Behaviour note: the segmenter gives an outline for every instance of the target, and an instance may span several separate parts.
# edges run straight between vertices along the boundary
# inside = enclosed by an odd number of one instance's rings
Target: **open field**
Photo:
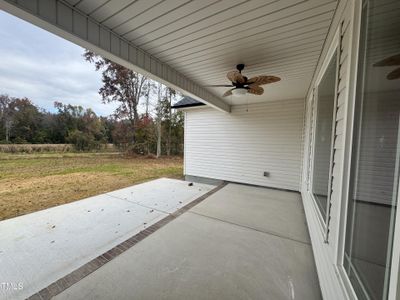
[[[133,158],[125,157],[120,154],[100,153],[52,153],[30,154],[14,154],[0,153],[0,220],[9,218],[81,199],[125,187],[145,181],[161,177],[182,178],[182,159],[177,157],[156,159],[146,158]]]

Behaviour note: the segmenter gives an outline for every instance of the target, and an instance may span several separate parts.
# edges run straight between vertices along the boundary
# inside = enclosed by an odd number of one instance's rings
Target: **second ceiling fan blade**
[[[206,85],[203,87],[233,87],[233,85]]]
[[[245,79],[241,73],[239,71],[235,70],[236,71],[231,71],[227,73],[227,78],[232,82],[238,83],[242,84],[245,83]]]
[[[257,85],[250,85],[248,90],[248,94],[249,93],[256,95],[262,95],[264,93],[264,89],[261,87]]]
[[[282,80],[278,77],[274,76],[257,76],[250,78],[247,82],[248,84],[257,85],[262,85],[276,82]]]
[[[234,89],[231,89],[227,91],[223,94],[223,98],[224,97],[232,95],[232,90]]]
[[[387,66],[400,65],[400,54],[397,54],[384,59],[374,64],[373,66]]]
[[[387,79],[389,80],[400,79],[400,68],[398,68],[394,70],[387,75]]]
[[[232,82],[234,82],[236,77],[236,74],[240,72],[236,70],[235,71],[231,71],[226,74],[228,75],[226,75],[228,79]]]

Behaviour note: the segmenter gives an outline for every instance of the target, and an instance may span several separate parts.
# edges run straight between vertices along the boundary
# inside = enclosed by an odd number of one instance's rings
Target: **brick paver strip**
[[[154,224],[150,226],[104,253],[85,264],[36,293],[29,297],[28,300],[47,300],[57,295],[93,272],[102,266],[132,247],[139,242],[181,215],[213,194],[224,187],[227,183],[224,182],[215,188],[194,200],[183,207]]]

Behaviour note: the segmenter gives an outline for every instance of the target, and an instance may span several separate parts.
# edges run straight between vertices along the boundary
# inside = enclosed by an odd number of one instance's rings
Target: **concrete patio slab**
[[[122,193],[128,193],[134,196],[137,203],[120,198],[118,191],[93,197],[0,222],[0,260],[1,264],[0,273],[0,281],[15,284],[22,284],[23,289],[4,290],[0,292],[0,299],[23,299],[31,295],[130,237],[174,212],[184,205],[193,201],[215,187],[198,183],[190,186],[184,181],[169,179],[160,179],[123,189]]]
[[[184,181],[178,181],[165,178],[157,180],[157,184],[153,184],[153,181],[134,186],[134,188],[130,187],[107,193],[107,195],[128,201],[146,207],[167,213],[171,213],[184,206],[193,200],[193,197],[182,197],[182,193],[188,193],[188,191],[197,197],[207,192],[214,187],[207,184],[193,183],[193,186],[188,188],[188,182]],[[164,191],[170,191],[167,193]]]
[[[255,214],[252,210],[266,209],[266,206],[259,207],[256,203],[262,200],[268,202],[264,195],[271,193],[273,199],[280,198],[289,212],[293,209],[291,201],[296,200],[290,193],[266,189],[264,193],[257,191],[249,198],[249,190],[258,188],[230,184],[202,202],[203,212],[212,211],[211,207],[216,207],[216,202],[221,202],[219,209],[231,210],[233,217],[224,221],[211,216],[197,214],[198,207],[193,208],[169,223],[58,295],[54,299],[210,299],[305,299],[309,300],[321,299],[320,291],[311,246],[303,241],[297,241],[305,236],[297,236],[293,239],[269,233],[269,224],[276,228],[274,221],[262,222],[263,231],[236,223],[235,209],[241,210],[240,204],[230,208],[231,203],[223,200],[225,196],[229,196],[235,191],[238,203],[240,198],[249,205],[247,220],[240,220],[248,224],[258,225],[252,220]],[[305,215],[297,225],[302,226]],[[290,201],[284,200],[286,196],[293,197]]]
[[[212,195],[204,201],[192,209],[193,212],[244,226],[296,240],[306,243],[310,243],[309,235],[308,231],[300,194],[295,192],[284,191],[244,185],[238,184],[229,184],[219,192]]]

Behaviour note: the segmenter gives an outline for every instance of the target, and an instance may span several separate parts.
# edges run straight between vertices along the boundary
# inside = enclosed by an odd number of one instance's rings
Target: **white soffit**
[[[261,74],[281,76],[282,82],[265,87],[266,91],[264,95],[246,97],[248,102],[260,102],[270,100],[304,97],[308,88],[332,18],[337,2],[330,0],[311,0],[307,1],[293,0],[204,0],[200,1],[182,0],[114,0],[108,1],[80,0],[68,0],[72,4],[136,45],[171,66],[184,75],[201,85],[218,84],[227,84],[226,73],[234,68],[237,63],[247,64],[244,73],[248,76]],[[220,97],[226,88],[209,88],[209,90]],[[226,99],[232,104],[240,103],[239,99]]]
[[[250,96],[246,101],[263,101],[305,97],[337,4],[336,0],[189,0],[66,0],[72,6],[162,62],[167,64],[187,78],[202,86],[212,84],[228,84],[226,73],[234,68],[239,62],[247,65],[243,73],[248,77],[261,74],[278,76],[282,78],[281,82],[267,86],[264,96]],[[206,88],[220,98],[226,88]],[[226,99],[227,104],[233,100]]]

